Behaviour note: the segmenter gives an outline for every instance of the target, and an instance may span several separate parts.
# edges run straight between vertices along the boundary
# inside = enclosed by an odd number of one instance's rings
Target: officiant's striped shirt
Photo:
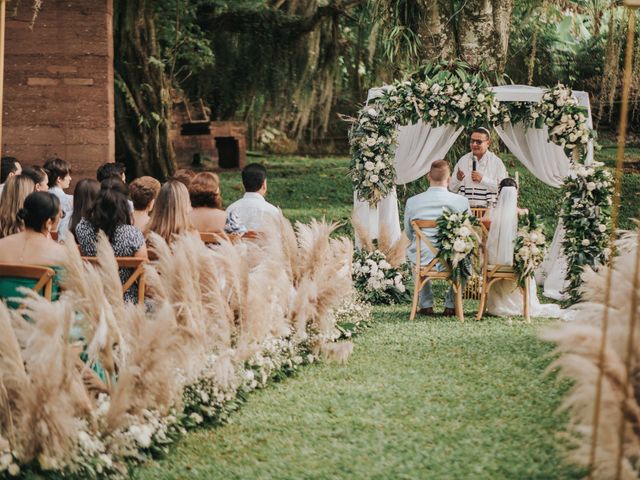
[[[499,182],[508,176],[506,169],[500,158],[490,151],[487,151],[481,159],[476,162],[476,168],[483,176],[481,183],[472,181],[473,161],[473,154],[470,152],[459,159],[452,173],[450,188],[452,192],[465,196],[469,201],[471,207],[488,207],[494,204],[497,196]],[[457,178],[457,171],[461,169],[465,176],[461,182]]]

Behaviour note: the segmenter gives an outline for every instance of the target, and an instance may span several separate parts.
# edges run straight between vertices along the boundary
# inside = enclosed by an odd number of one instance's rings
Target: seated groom
[[[245,193],[243,197],[232,204],[226,209],[227,217],[231,214],[235,214],[240,224],[244,225],[248,230],[259,231],[262,227],[265,220],[266,216],[280,216],[281,214],[279,209],[265,200],[267,189],[267,185],[266,170],[264,166],[255,162],[246,166],[242,171],[241,175]]]
[[[411,224],[411,220],[437,220],[442,214],[445,208],[453,212],[470,212],[469,201],[463,196],[450,192],[448,188],[451,179],[449,163],[445,160],[438,160],[433,162],[427,176],[430,186],[427,191],[409,198],[406,205],[404,217],[404,230],[411,243],[407,250],[407,256],[412,263],[416,263],[416,247],[416,237]],[[431,282],[427,282],[420,293],[418,314],[433,315],[433,296]],[[445,309],[443,313],[446,316],[455,316],[453,289],[449,289],[445,299]],[[433,252],[425,246],[421,248],[422,264],[426,264],[434,258]],[[425,234],[436,247],[435,240],[437,229],[424,229]]]
[[[469,201],[471,207],[479,207],[488,208],[495,203],[498,190],[498,185],[500,181],[508,176],[506,169],[501,159],[489,150],[490,142],[490,132],[485,128],[479,127],[472,130],[470,141],[471,152],[461,157],[454,168],[454,174],[450,186],[450,190],[466,197]]]

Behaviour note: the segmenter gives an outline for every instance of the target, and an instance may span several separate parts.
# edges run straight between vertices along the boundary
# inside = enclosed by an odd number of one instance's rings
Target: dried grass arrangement
[[[69,245],[61,298],[52,303],[30,293],[24,315],[0,306],[0,475],[34,472],[83,478],[126,478],[132,465],[168,448],[186,429],[205,422],[222,422],[253,389],[263,387],[273,378],[288,375],[300,366],[323,357],[343,363],[354,348],[350,342],[336,342],[344,336],[344,329],[338,327],[336,309],[343,310],[353,296],[351,274],[352,244],[348,239],[329,237],[337,225],[313,221],[308,225],[292,225],[283,218],[268,225],[263,235],[253,241],[207,247],[197,235],[185,234],[169,245],[157,235],[148,239],[158,258],[146,267],[147,285],[152,297],[149,306],[124,303],[117,265],[107,238],[100,235],[97,266],[82,261],[74,244]]]
[[[576,321],[543,332],[542,338],[557,344],[556,352],[559,356],[549,369],[559,369],[561,377],[570,379],[575,382],[561,408],[570,411],[570,446],[568,456],[570,461],[588,468],[592,460],[592,443],[595,439],[595,456],[591,470],[593,479],[636,479],[640,474],[640,378],[640,329],[636,328],[630,337],[630,322],[640,317],[640,301],[633,305],[632,298],[639,295],[640,276],[638,270],[638,233],[626,234],[618,243],[619,255],[613,260],[612,269],[610,306],[608,310],[608,325],[604,352],[599,419],[595,436],[594,411],[596,407],[596,386],[599,374],[599,355],[602,338],[602,324],[606,308],[605,304],[607,269],[601,268],[598,272],[588,269],[583,275],[584,283],[582,287],[583,301],[575,307],[577,311]],[[615,475],[619,468],[620,476]]]

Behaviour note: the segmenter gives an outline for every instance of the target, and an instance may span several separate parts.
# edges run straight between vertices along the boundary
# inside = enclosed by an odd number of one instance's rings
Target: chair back
[[[484,216],[488,210],[488,208],[482,207],[471,207],[471,211],[472,215],[476,217],[478,220],[484,217]]]
[[[42,290],[42,296],[51,302],[52,297],[53,283],[53,279],[55,275],[55,271],[49,267],[34,265],[24,265],[0,263],[0,277],[27,279],[33,280],[36,282],[32,289],[38,293]],[[19,308],[23,308],[25,304],[21,304]]]
[[[138,303],[140,304],[144,303],[145,289],[145,271],[144,267],[147,261],[147,258],[137,257],[115,257],[117,264],[119,268],[125,268],[134,269],[131,275],[123,285],[123,294],[127,291],[138,281]],[[85,260],[95,265],[99,264],[97,257],[81,257]]]
[[[429,228],[437,228],[437,224],[435,220],[412,220],[411,223],[413,229],[416,236],[416,264],[421,263],[422,256],[421,258],[422,242],[426,245],[427,249],[431,251],[434,257],[427,265],[420,265],[429,272],[434,269],[438,262],[437,253],[438,255],[438,250],[435,246],[423,231],[422,229]]]
[[[206,244],[219,244],[223,240],[230,240],[226,233],[222,231],[217,232],[199,232],[200,237],[202,241]]]

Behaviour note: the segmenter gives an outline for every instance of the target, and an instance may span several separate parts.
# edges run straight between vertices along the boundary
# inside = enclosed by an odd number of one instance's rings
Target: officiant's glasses
[[[470,140],[471,144],[475,144],[480,145],[486,141],[488,140],[482,139],[477,139],[471,138]]]

